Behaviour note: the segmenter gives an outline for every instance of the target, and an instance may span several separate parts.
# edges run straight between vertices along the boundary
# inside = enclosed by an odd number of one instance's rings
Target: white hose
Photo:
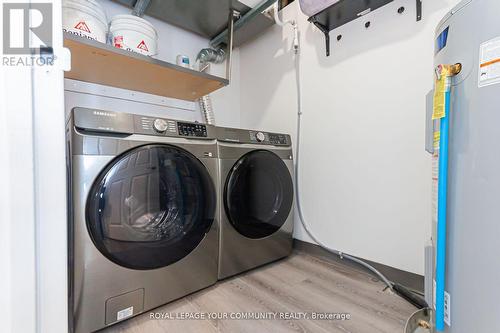
[[[312,240],[318,245],[329,252],[336,255],[341,259],[346,259],[356,263],[366,268],[374,274],[392,290],[393,290],[393,283],[388,280],[382,273],[372,266],[364,261],[352,256],[331,248],[318,239],[313,233],[307,223],[302,210],[300,190],[299,186],[300,184],[300,153],[301,131],[302,103],[300,73],[300,55],[298,47],[295,51],[295,65],[296,77],[297,99],[297,121],[296,144],[295,178],[295,190],[297,210],[299,218],[304,229]]]
[[[282,21],[280,17],[279,16],[279,10],[278,1],[276,1],[274,5],[273,12],[275,22],[278,26],[283,27],[287,25],[288,24],[292,26],[294,34],[293,43],[293,50],[296,55],[299,51],[299,34],[298,25],[296,21],[292,20]]]
[[[283,27],[288,24],[293,25],[295,24],[295,22],[290,20],[284,22],[279,16],[279,8],[278,1],[276,1],[274,5],[273,14],[275,22],[277,25]]]

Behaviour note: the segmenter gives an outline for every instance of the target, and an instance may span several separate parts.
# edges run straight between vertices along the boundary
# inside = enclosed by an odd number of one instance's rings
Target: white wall
[[[438,22],[457,0],[433,0],[424,2],[423,21],[416,23],[415,0],[397,0],[387,6],[331,32],[332,54],[329,58],[325,57],[324,37],[298,10],[298,1],[284,9],[285,18],[298,18],[301,34],[301,76],[303,91],[303,133],[301,165],[301,194],[305,215],[315,234],[332,247],[345,252],[408,271],[423,274],[424,268],[423,246],[430,235],[430,217],[431,187],[430,160],[424,149],[425,96],[433,87],[433,62],[434,30]],[[275,26],[272,31],[240,49],[241,103],[241,126],[294,133],[296,124],[296,96],[294,62],[290,52],[291,32],[287,26],[284,31]],[[294,237],[309,241],[298,222]],[[400,6],[407,7],[403,15],[395,13]],[[364,22],[371,20],[371,28],[365,29]],[[338,34],[344,35],[340,43],[335,39]]]

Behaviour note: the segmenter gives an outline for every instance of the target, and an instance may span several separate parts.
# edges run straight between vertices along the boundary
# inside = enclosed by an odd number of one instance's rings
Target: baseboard
[[[395,268],[360,258],[368,263],[378,270],[390,280],[405,286],[416,291],[424,293],[424,277],[420,275]],[[348,260],[341,260],[338,256],[327,251],[317,245],[306,242],[300,240],[294,239],[294,250],[305,253],[331,261],[345,265],[363,271],[369,272],[367,269],[359,265]]]

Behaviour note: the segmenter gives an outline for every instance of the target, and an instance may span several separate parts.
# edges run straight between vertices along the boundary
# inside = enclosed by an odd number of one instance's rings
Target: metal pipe
[[[445,316],[445,299],[446,277],[446,257],[447,235],[447,201],[448,179],[448,162],[449,140],[449,120],[451,108],[451,78],[461,72],[462,64],[456,64],[454,65],[445,65],[439,67],[439,75],[441,75],[444,68],[446,67],[446,77],[440,78],[446,81],[447,88],[445,94],[445,112],[444,117],[440,119],[439,165],[438,176],[438,207],[436,268],[436,331],[443,332],[445,328],[444,318]]]
[[[145,11],[149,5],[150,4],[150,0],[137,0],[134,6],[134,8],[131,14],[139,17],[141,17],[144,15]]]
[[[438,332],[444,331],[444,306],[445,300],[446,258],[447,209],[447,196],[448,174],[448,150],[449,130],[450,92],[448,91],[445,96],[446,114],[440,121],[439,175],[438,184],[438,215],[437,238],[436,280],[436,328]]]
[[[232,9],[231,9],[229,13],[228,24],[228,39],[227,48],[226,69],[226,77],[229,82],[231,81],[232,58],[233,47],[234,23],[234,19],[238,12]]]

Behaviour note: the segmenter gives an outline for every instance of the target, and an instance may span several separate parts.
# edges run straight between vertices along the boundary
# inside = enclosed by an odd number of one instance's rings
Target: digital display
[[[205,125],[201,124],[184,123],[178,122],[178,131],[179,135],[184,136],[205,137],[207,137],[207,129]]]
[[[439,53],[442,49],[446,47],[447,43],[448,35],[449,31],[449,27],[447,27],[438,37],[436,41],[436,49],[435,54]]]
[[[287,145],[287,138],[285,135],[277,134],[269,134],[269,140],[271,144]]]

